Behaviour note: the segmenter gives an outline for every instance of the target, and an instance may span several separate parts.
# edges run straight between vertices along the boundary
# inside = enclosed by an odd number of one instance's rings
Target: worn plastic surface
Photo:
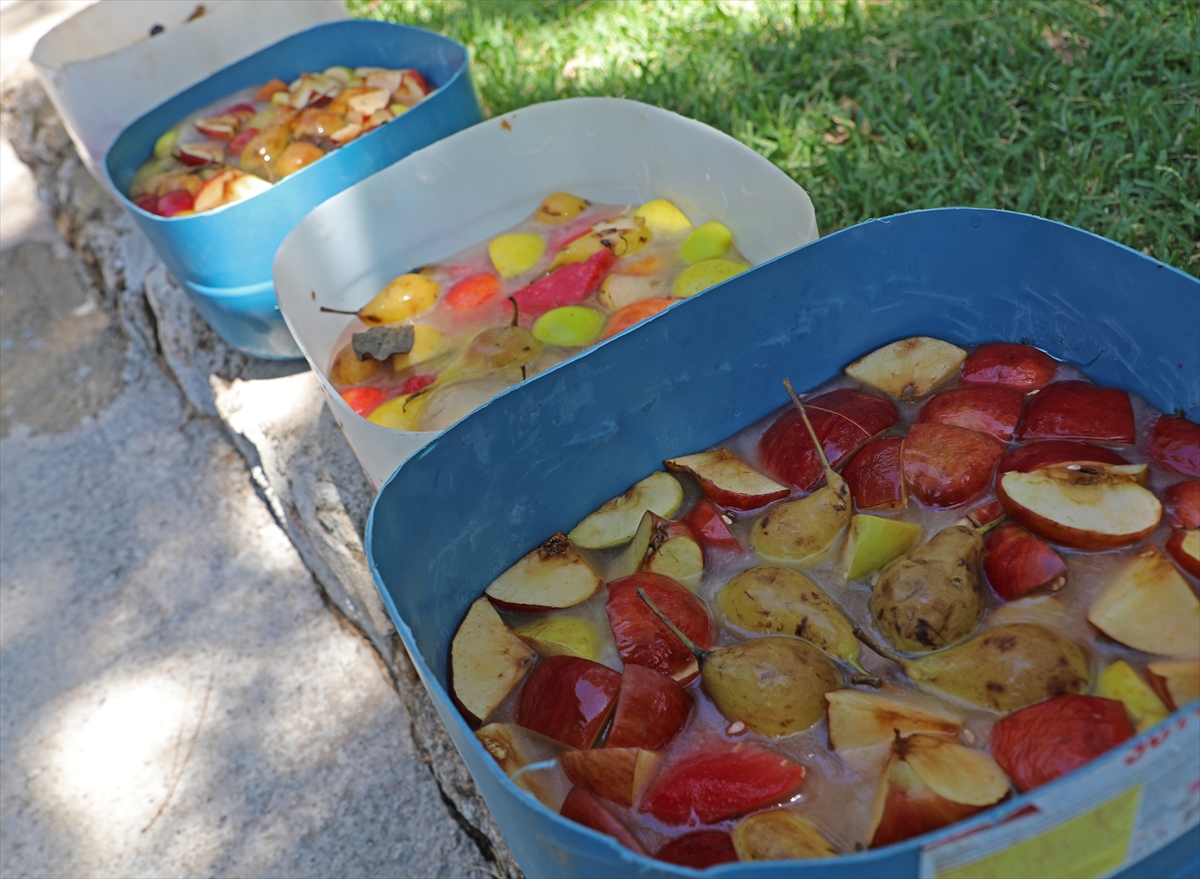
[[[687,308],[674,309],[497,398],[432,441],[394,474],[376,500],[367,529],[367,552],[378,587],[435,703],[522,867],[531,876],[682,876],[698,874],[633,855],[609,839],[557,817],[508,781],[473,736],[447,695],[449,643],[468,606],[492,579],[547,535],[566,528],[674,455],[705,448],[785,404],[784,375],[802,388],[822,383],[864,352],[908,335],[929,334],[967,345],[990,340],[1025,340],[1085,369],[1097,382],[1130,388],[1161,410],[1184,409],[1191,420],[1200,418],[1200,282],[1138,253],[1068,226],[1019,214],[967,209],[939,209],[872,221],[822,239],[699,295]],[[728,865],[704,875],[771,877],[916,877],[921,844],[962,831],[962,826],[920,840],[828,861]],[[1190,875],[1200,869],[1196,828],[1123,875]],[[1119,765],[1145,735],[1072,776],[984,813],[973,825],[1016,810],[1033,797],[1068,789],[1081,776]]]
[[[423,264],[444,258],[504,230],[529,216],[547,194],[562,189],[603,203],[638,204],[654,196],[671,199],[694,218],[719,219],[734,231],[737,248],[754,264],[778,256],[818,236],[812,204],[804,190],[758,154],[715,129],[667,111],[635,102],[600,97],[559,101],[528,107],[465,130],[409,157],[325,203],[300,223],[280,248],[275,265],[275,282],[284,316],[315,372],[321,376],[330,406],[367,473],[378,487],[397,465],[431,439],[437,432],[402,432],[380,427],[354,414],[324,377],[349,319],[320,312],[321,305],[353,310],[368,302],[390,279]]]
[[[254,356],[276,359],[301,356],[278,311],[271,274],[272,261],[282,240],[302,218],[323,201],[415,151],[481,120],[481,113],[467,67],[467,51],[456,42],[424,30],[378,22],[352,21],[320,25],[292,36],[222,70],[143,116],[123,131],[105,157],[106,171],[114,188],[124,194],[136,170],[152,152],[155,139],[189,113],[249,85],[277,78],[289,81],[304,71],[319,71],[333,65],[416,67],[437,92],[397,119],[335,151],[251,199],[189,217],[162,218],[142,210],[122,195],[123,203],[208,322],[228,343]]]
[[[154,107],[229,64],[294,33],[322,23],[346,19],[343,0],[292,0],[284,4],[247,0],[163,0],[105,0],[75,14],[42,37],[30,57],[84,163],[102,184],[109,186],[103,170],[104,154],[123,128]],[[148,32],[157,24],[165,29],[151,39]],[[189,21],[198,6],[204,6],[204,15]]]

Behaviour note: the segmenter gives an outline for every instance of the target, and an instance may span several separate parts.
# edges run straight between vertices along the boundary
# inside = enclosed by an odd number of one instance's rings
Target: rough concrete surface
[[[394,636],[363,563],[361,533],[372,493],[307,371],[250,360],[213,336],[122,210],[88,177],[29,69],[11,62],[71,4],[0,0],[6,135],[0,147],[0,685],[0,875],[461,875],[482,869],[502,876],[517,869]],[[50,206],[49,218],[35,197],[35,187]]]

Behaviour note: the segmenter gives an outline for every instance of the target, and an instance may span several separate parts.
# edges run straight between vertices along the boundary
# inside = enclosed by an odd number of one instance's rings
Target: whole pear
[[[875,586],[870,604],[871,613],[881,631],[893,646],[906,652],[919,653],[944,648],[967,636],[980,623],[986,608],[986,597],[980,573],[984,544],[983,538],[973,529],[962,526],[952,526],[937,533],[931,540],[889,563],[883,570]]]
[[[1001,712],[1011,711],[1054,696],[1083,693],[1089,685],[1088,661],[1080,647],[1062,635],[1039,625],[1028,623],[1014,623],[993,627],[957,646],[912,660],[900,660],[907,674],[919,688],[949,695],[986,709]]]
[[[824,693],[841,687],[843,682],[836,666],[824,652],[806,641],[785,634],[757,638],[714,650],[700,659],[701,677],[705,688],[722,714],[731,721],[742,721],[751,731],[774,737],[790,735],[807,729],[819,721],[825,710]]]

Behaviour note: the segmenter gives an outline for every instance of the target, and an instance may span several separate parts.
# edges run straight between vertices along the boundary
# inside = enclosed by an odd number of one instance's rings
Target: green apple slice
[[[887,563],[902,555],[914,546],[923,530],[920,525],[894,519],[858,514],[852,517],[849,532],[849,536],[844,552],[844,577],[848,580],[860,580],[872,573],[883,568]]]
[[[596,628],[586,621],[575,617],[558,616],[539,619],[517,628],[514,632],[544,656],[567,655],[597,661],[601,653],[601,637]]]
[[[587,549],[599,549],[617,546],[630,540],[637,531],[643,515],[649,510],[665,518],[676,512],[683,500],[683,490],[677,479],[663,471],[657,471],[635,484],[624,494],[610,500],[582,520],[568,535],[574,545]]]

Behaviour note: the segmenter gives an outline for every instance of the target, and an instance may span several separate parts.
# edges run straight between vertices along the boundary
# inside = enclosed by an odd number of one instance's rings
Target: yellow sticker
[[[1007,879],[1014,876],[1037,876],[1043,879],[1091,879],[1107,875],[1124,865],[1137,814],[1143,786],[1137,785],[1098,807],[1054,827],[1046,832],[976,861],[935,874],[940,879]]]

